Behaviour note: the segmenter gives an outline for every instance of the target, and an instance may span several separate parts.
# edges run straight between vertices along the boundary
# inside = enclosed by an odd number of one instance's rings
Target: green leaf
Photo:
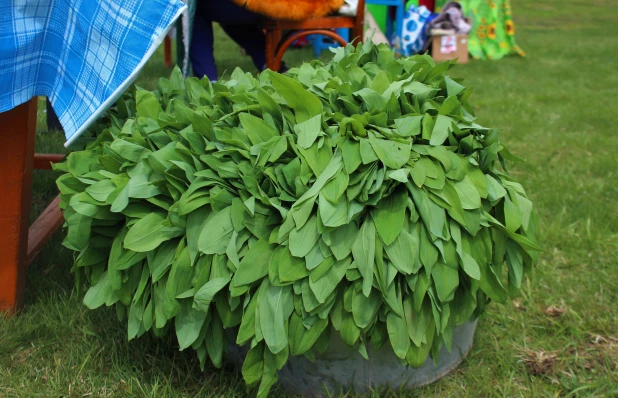
[[[90,309],[95,309],[106,303],[106,299],[111,292],[111,286],[109,286],[107,274],[108,273],[104,272],[99,279],[98,282],[90,287],[83,300],[84,305],[85,305]]]
[[[313,347],[320,336],[325,330],[329,323],[327,319],[318,319],[314,324],[307,328],[303,323],[302,318],[293,312],[290,319],[288,338],[289,341],[290,353],[295,356],[301,355]]]
[[[434,284],[439,297],[442,302],[453,300],[455,290],[459,284],[459,278],[457,270],[449,267],[445,264],[441,262],[437,262],[433,267],[431,272]]]
[[[214,212],[206,221],[199,237],[198,246],[200,252],[207,254],[224,254],[234,231],[231,215],[231,205],[218,212]]]
[[[352,246],[356,238],[359,231],[356,223],[351,223],[340,226],[330,232],[331,240],[330,249],[337,260],[341,260],[347,257],[352,251]]]
[[[243,362],[242,369],[242,374],[244,379],[246,383],[250,386],[256,383],[261,380],[263,374],[264,364],[263,360],[264,354],[264,344],[257,344],[250,349],[245,358]]]
[[[352,298],[352,312],[354,321],[359,328],[364,329],[368,327],[374,320],[382,303],[381,295],[374,289],[367,298],[365,295],[355,291]]]
[[[248,113],[240,113],[238,116],[244,130],[252,144],[255,145],[267,142],[271,139],[279,136],[279,133],[271,126],[263,120]]]
[[[447,139],[449,134],[452,130],[451,125],[453,121],[450,117],[440,114],[437,118],[431,134],[430,145],[438,146],[443,144]]]
[[[270,264],[277,263],[278,275],[280,282],[284,283],[297,281],[309,275],[309,270],[306,268],[304,260],[291,255],[287,247],[283,246],[279,246],[275,250],[270,260]]]
[[[135,252],[147,252],[155,249],[162,243],[175,237],[181,236],[184,231],[179,228],[166,226],[165,223],[166,218],[160,213],[155,212],[149,214],[135,223],[129,230],[124,241],[124,247]]]
[[[191,345],[196,341],[200,334],[200,332],[208,314],[204,312],[193,309],[190,300],[183,300],[181,304],[181,310],[175,318],[175,328],[180,350],[183,350]]]
[[[265,278],[260,294],[258,306],[261,330],[265,341],[270,351],[275,354],[284,349],[288,343],[285,322],[293,311],[291,286],[272,286]]]
[[[352,246],[352,253],[357,267],[363,278],[362,291],[365,296],[369,296],[373,281],[373,275],[375,252],[375,236],[376,234],[375,227],[371,219],[367,218],[364,222]]]
[[[329,268],[327,272],[318,279],[314,281],[312,277],[309,280],[309,286],[315,297],[319,303],[324,303],[343,278],[350,264],[351,260],[350,257],[333,263]],[[311,273],[318,271],[319,266]]]
[[[321,118],[322,118],[321,114],[313,117],[303,122],[299,123],[294,126],[294,130],[297,135],[297,142],[298,146],[302,148],[307,149],[314,143],[318,136],[321,131]]]
[[[480,269],[475,259],[466,252],[462,252],[461,265],[464,271],[473,279],[478,280],[481,278]]]
[[[290,107],[294,110],[296,117],[296,122],[301,123],[308,120],[313,117],[321,115],[323,111],[323,107],[321,101],[314,95],[308,91],[298,82],[289,77],[276,73],[270,72],[269,77],[278,93],[282,96]]]
[[[371,146],[380,160],[385,166],[395,170],[401,168],[409,161],[411,150],[411,141],[405,143],[394,141],[379,139],[373,134],[369,134],[369,142]]]
[[[162,109],[156,97],[151,93],[145,90],[138,89],[136,92],[136,107],[138,116],[148,117],[156,120],[162,111]]]
[[[195,293],[194,298],[194,308],[207,313],[210,305],[215,295],[229,283],[229,278],[214,278],[209,281],[205,284]]]
[[[390,245],[396,240],[402,230],[405,217],[405,212],[407,204],[407,196],[405,190],[397,190],[392,194],[382,199],[376,208],[372,209],[371,213],[376,229],[385,245]]]
[[[360,144],[357,142],[348,138],[343,142],[342,149],[343,160],[346,173],[351,175],[359,167],[362,162],[360,150]]]
[[[301,229],[294,229],[290,232],[289,239],[289,250],[293,256],[302,258],[305,257],[317,242],[319,238],[319,234],[317,224],[317,216],[312,216]]]
[[[210,330],[205,337],[205,341],[209,357],[214,366],[218,368],[221,367],[223,353],[225,342],[225,336],[223,326],[219,317],[214,311],[209,326]]]
[[[466,176],[460,181],[456,181],[453,183],[454,187],[458,194],[462,203],[463,209],[477,209],[481,207],[481,199],[478,191],[468,176]]]
[[[234,287],[238,287],[252,283],[267,275],[270,259],[274,251],[274,245],[271,245],[268,240],[268,236],[264,236],[250,247],[242,259],[232,280],[232,284]]]
[[[402,137],[409,137],[416,136],[421,134],[421,125],[423,116],[407,116],[394,120],[397,130]]]
[[[505,303],[508,298],[508,295],[506,290],[497,276],[494,271],[491,265],[488,264],[481,269],[480,287],[483,292],[490,298],[495,301],[501,303]]]
[[[345,198],[341,198],[337,204],[333,204],[324,197],[321,193],[319,196],[319,207],[321,219],[324,226],[329,227],[338,227],[348,223],[348,210],[349,212],[348,202]]]
[[[418,270],[417,264],[420,264],[419,257],[419,241],[417,237],[409,233],[405,230],[402,230],[395,241],[389,245],[385,245],[384,248],[388,257],[394,266],[400,273],[408,275],[414,273]]]
[[[408,335],[406,321],[392,312],[387,315],[387,326],[389,338],[391,345],[396,356],[402,359],[405,359],[409,348],[410,348],[411,342]]]

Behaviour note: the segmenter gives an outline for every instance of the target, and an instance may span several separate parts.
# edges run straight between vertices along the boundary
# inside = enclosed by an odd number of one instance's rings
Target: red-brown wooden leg
[[[265,48],[266,62],[266,67],[269,69],[274,70],[274,64],[275,52],[278,44],[277,39],[277,31],[268,29],[266,32],[266,44]]]
[[[164,37],[164,65],[167,67],[171,67],[172,63],[171,52],[171,40],[169,36]]]
[[[27,256],[33,161],[36,124],[37,99],[35,98],[7,112],[0,113],[0,170],[0,225],[0,311],[17,312],[22,306]]]

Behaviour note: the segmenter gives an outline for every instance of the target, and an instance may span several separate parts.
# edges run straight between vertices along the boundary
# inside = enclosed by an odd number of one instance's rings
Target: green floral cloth
[[[512,16],[510,0],[458,0],[463,8],[465,17],[472,18],[473,27],[470,33],[468,47],[472,57],[478,59],[499,59],[506,55],[514,54],[525,56],[524,51],[516,44],[514,35],[515,31]],[[439,11],[449,0],[436,0],[436,11]]]

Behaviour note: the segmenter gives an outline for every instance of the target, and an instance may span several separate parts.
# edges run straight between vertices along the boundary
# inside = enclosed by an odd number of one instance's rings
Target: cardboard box
[[[441,36],[432,36],[431,39],[432,42],[431,47],[432,47],[431,56],[437,61],[441,61],[452,60],[458,58],[458,63],[462,64],[467,63],[469,59],[468,46],[468,35],[443,35]]]

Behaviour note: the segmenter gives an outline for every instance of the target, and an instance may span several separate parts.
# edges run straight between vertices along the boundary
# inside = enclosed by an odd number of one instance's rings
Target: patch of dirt
[[[556,352],[547,352],[543,350],[536,351],[532,350],[524,349],[521,357],[527,369],[528,373],[539,376],[544,375],[549,375],[553,374],[554,368],[558,361]]]
[[[551,317],[556,318],[562,316],[563,314],[567,312],[567,310],[566,306],[561,306],[559,307],[554,305],[550,305],[545,311],[545,314]]]
[[[576,356],[581,367],[587,370],[602,369],[606,369],[610,371],[618,371],[618,338],[607,336],[596,335],[592,338],[590,343],[585,344],[575,349],[571,349],[569,353]]]

